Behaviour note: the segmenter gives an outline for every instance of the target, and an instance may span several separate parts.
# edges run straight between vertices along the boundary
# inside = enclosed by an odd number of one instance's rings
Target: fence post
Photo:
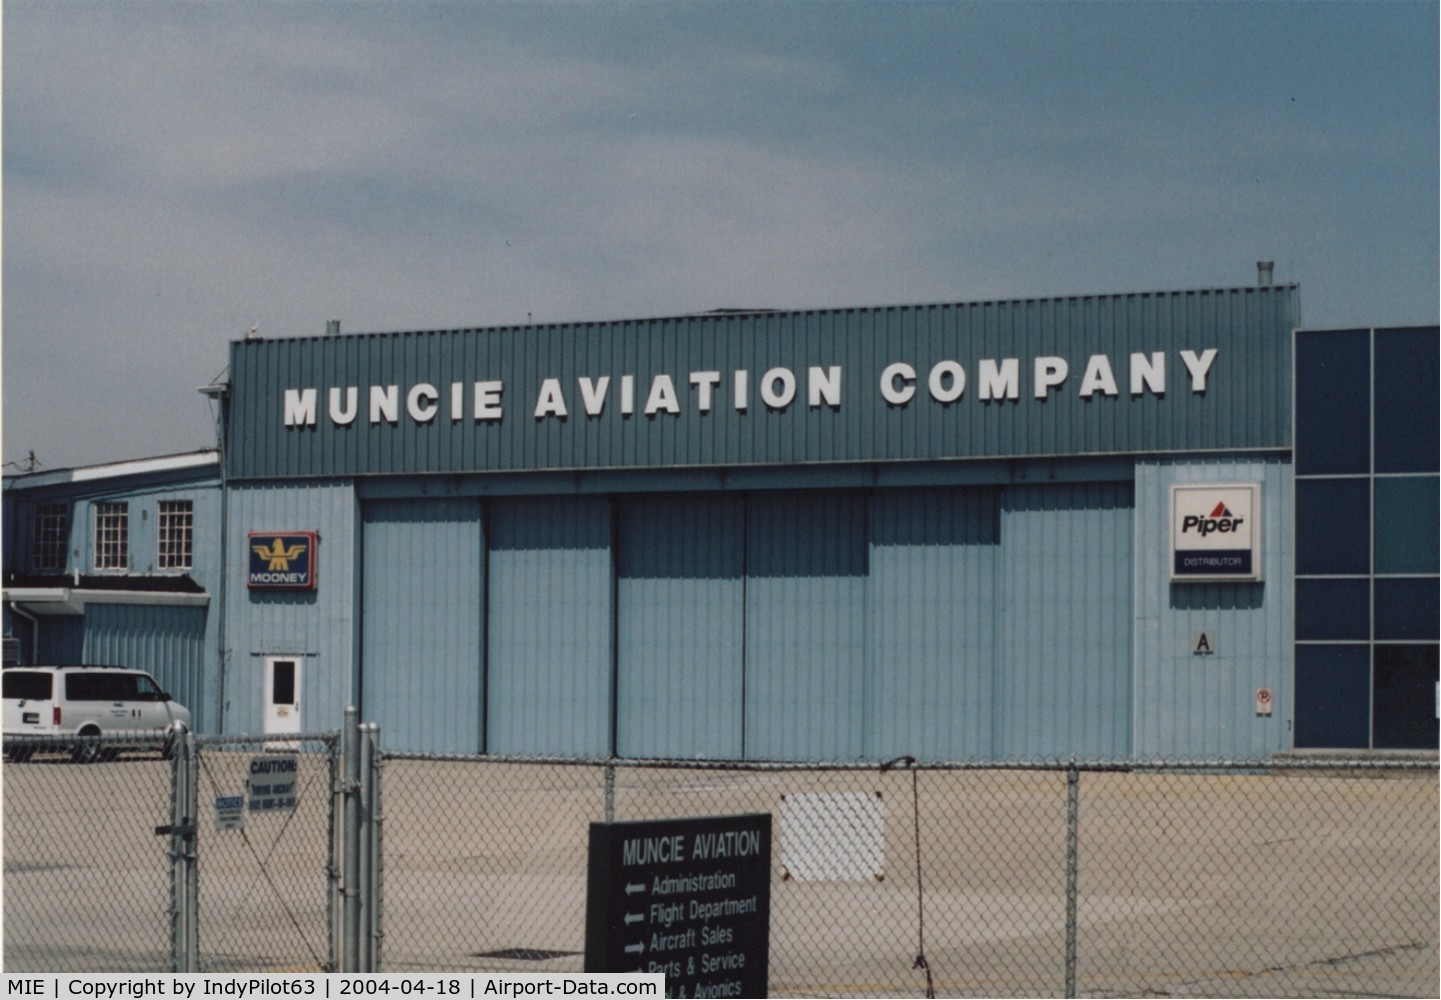
[[[381,843],[383,831],[380,798],[379,726],[375,722],[360,726],[361,735],[363,770],[362,792],[363,796],[362,879],[364,924],[362,928],[363,940],[360,957],[364,972],[377,972],[380,964],[380,941],[382,932],[381,883]]]
[[[194,737],[187,727],[180,725],[175,729],[172,741],[172,788],[169,826],[157,829],[156,833],[168,833],[171,877],[171,946],[172,970],[181,973],[198,972],[198,890],[196,844],[197,822],[195,803],[198,780],[198,767]]]
[[[339,734],[327,741],[329,802],[328,816],[327,893],[327,931],[328,939],[327,972],[341,972],[341,958],[344,949],[343,904],[344,885],[342,867],[343,863],[344,835],[342,816],[344,809],[344,795],[342,773],[344,767]]]
[[[1064,996],[1070,998],[1077,997],[1076,976],[1077,972],[1078,853],[1079,770],[1073,757],[1067,767],[1067,830],[1066,863],[1065,938],[1065,977]]]
[[[360,766],[358,710],[357,706],[348,706],[344,711],[344,722],[341,736],[344,776],[342,782],[343,806],[342,948],[341,972],[363,972],[360,967],[360,848]]]
[[[615,766],[613,760],[607,760],[604,770],[604,821],[608,824],[614,822],[615,789]]]

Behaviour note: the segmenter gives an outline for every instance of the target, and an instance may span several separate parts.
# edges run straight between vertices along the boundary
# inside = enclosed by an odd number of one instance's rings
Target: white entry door
[[[301,687],[301,661],[300,657],[268,656],[265,660],[265,699],[264,732],[268,734],[281,734],[300,733],[302,728],[300,697]]]

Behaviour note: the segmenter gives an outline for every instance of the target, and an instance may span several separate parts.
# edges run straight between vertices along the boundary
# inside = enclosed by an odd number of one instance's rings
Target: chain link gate
[[[4,966],[7,971],[142,972],[325,972],[342,967],[339,808],[353,793],[341,780],[338,733],[263,737],[201,737],[181,732],[166,752],[95,738],[94,763],[72,763],[74,739],[6,740],[4,783]]]
[[[188,905],[181,885],[177,885],[174,910],[176,955],[185,955],[187,910],[195,919],[195,965],[179,971],[212,972],[320,972],[337,970],[337,901],[340,897],[337,817],[340,788],[339,742],[335,733],[274,738],[193,737],[194,843],[196,866],[193,910]],[[184,882],[184,857],[177,857],[176,882]]]

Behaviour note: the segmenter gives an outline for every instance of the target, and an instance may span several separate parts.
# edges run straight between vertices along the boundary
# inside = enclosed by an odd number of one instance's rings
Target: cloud
[[[1398,50],[1401,12],[1355,23],[1342,9],[1256,15],[1242,5],[1186,5],[1133,18],[1027,5],[827,6],[760,4],[7,4],[5,48],[5,451],[34,447],[51,466],[181,450],[211,439],[208,412],[194,390],[226,365],[227,345],[256,323],[264,336],[317,335],[335,317],[348,332],[638,317],[729,307],[817,307],[1130,290],[1250,281],[1258,255],[1307,282],[1306,305],[1336,322],[1435,321],[1436,191],[1435,51],[1402,68],[1372,56]],[[1296,104],[1278,95],[1280,82],[1298,84]]]

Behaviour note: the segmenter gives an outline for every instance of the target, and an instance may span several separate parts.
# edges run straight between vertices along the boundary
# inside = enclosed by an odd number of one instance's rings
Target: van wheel
[[[72,762],[86,764],[93,763],[106,759],[106,750],[98,743],[99,732],[91,730],[78,733],[83,739],[73,747],[71,758]],[[109,752],[113,757],[113,751]]]

